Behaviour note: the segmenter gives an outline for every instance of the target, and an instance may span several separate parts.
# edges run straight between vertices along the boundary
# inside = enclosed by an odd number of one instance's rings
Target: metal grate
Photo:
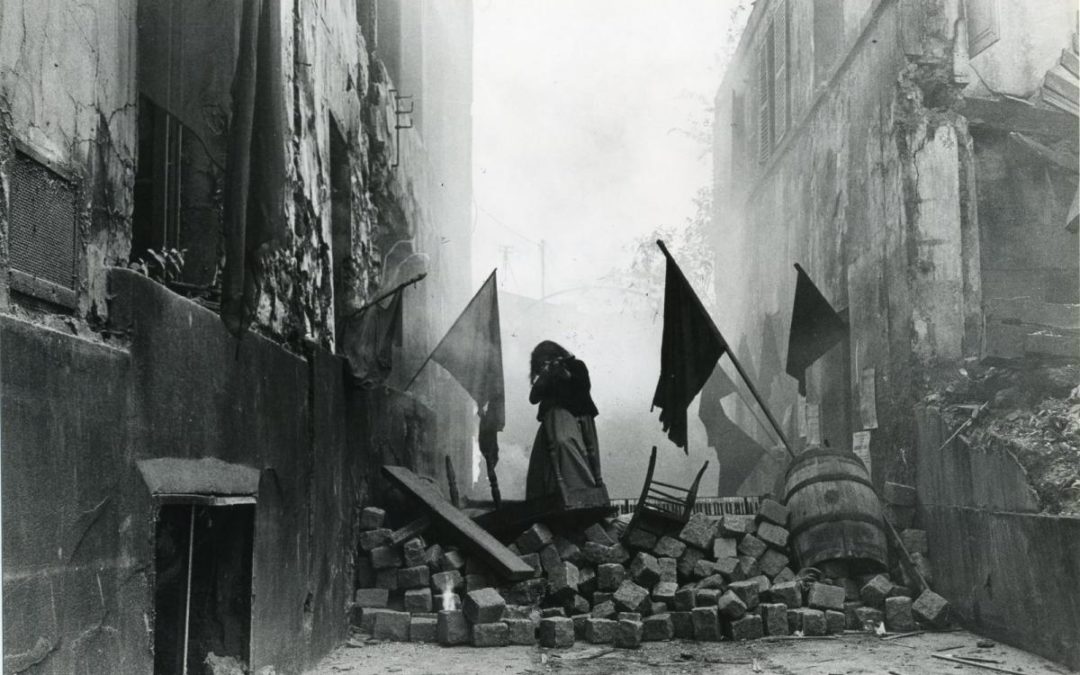
[[[760,501],[758,497],[698,497],[692,512],[715,516],[726,514],[741,515],[756,515]],[[637,497],[629,499],[611,499],[611,505],[616,508],[619,514],[632,514],[638,501]]]
[[[74,289],[76,278],[75,232],[76,224],[76,190],[74,184],[26,154],[17,151],[10,166],[9,254],[11,268],[68,289]]]

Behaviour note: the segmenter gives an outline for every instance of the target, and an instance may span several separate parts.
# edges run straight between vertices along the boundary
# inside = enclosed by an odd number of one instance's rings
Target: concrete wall
[[[859,415],[860,375],[864,368],[876,368],[878,426],[871,440],[874,481],[910,473],[914,428],[909,406],[918,396],[919,372],[939,360],[958,358],[977,349],[978,310],[977,245],[968,197],[970,139],[965,122],[952,109],[949,44],[956,38],[947,16],[958,11],[954,2],[926,3],[883,0],[845,20],[845,26],[857,20],[862,29],[836,63],[828,81],[816,89],[807,85],[814,59],[812,3],[792,4],[792,124],[764,165],[738,148],[737,138],[752,144],[753,119],[741,129],[732,129],[731,102],[736,93],[756,97],[753,73],[754,19],[718,92],[715,148],[718,195],[714,217],[718,262],[719,326],[731,344],[744,343],[760,388],[792,438],[797,438],[795,381],[783,372],[796,275],[791,265],[799,261],[836,309],[850,309],[850,345],[838,345],[808,371],[808,401],[822,406],[822,434],[833,446],[850,447],[852,432],[864,428]],[[765,463],[741,488],[746,494],[771,491],[778,467]],[[761,435],[751,418],[741,415],[743,429]],[[778,2],[756,5],[754,13],[768,13]]]
[[[934,575],[934,589],[949,599],[959,619],[973,630],[1064,663],[1072,668],[1080,668],[1080,598],[1069,588],[1070,580],[1080,578],[1080,517],[1037,515],[1038,506],[1028,486],[1023,469],[1011,454],[999,447],[969,447],[958,440],[940,448],[950,431],[945,428],[936,409],[918,408],[920,441],[918,475],[918,517],[927,534]]]

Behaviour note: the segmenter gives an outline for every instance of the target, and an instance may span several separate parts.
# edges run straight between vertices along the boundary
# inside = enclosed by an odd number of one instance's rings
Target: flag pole
[[[403,390],[406,391],[412,386],[423,370],[431,360],[434,355],[453,331],[476,298],[479,293],[495,275],[497,270],[493,269],[491,273],[453,323],[440,340],[436,347],[432,350]]]
[[[427,273],[423,272],[399,284],[357,308],[343,315],[343,318],[348,319],[393,295],[399,291],[404,289],[426,278]]]
[[[733,351],[725,340],[709,314],[703,306],[700,299],[695,292],[691,294],[704,316],[708,317],[710,326],[724,346],[728,355],[740,376],[746,384],[750,392],[766,416],[790,456],[794,458],[795,454],[790,443],[775,418],[750,379]],[[657,240],[657,245],[671,264],[675,265],[676,269],[686,282],[688,287],[692,288],[662,240]]]

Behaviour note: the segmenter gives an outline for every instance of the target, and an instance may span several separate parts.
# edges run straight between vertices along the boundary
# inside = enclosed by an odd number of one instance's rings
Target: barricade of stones
[[[694,514],[681,530],[658,536],[636,528],[627,532],[625,522],[609,518],[576,532],[556,533],[543,524],[532,525],[509,546],[536,571],[533,578],[499,586],[483,566],[457,549],[413,538],[394,548],[381,509],[368,508],[363,511],[357,579],[352,615],[354,623],[377,639],[488,647],[513,644],[568,648],[578,640],[633,649],[645,641],[680,639],[703,641],[742,640],[781,635],[826,635],[852,630],[879,630],[882,624],[893,633],[915,630],[919,622],[928,627],[944,627],[948,621],[948,602],[928,589],[913,600],[911,590],[883,574],[852,578],[823,578],[819,571],[794,573],[788,551],[787,508],[774,501],[763,500],[757,516],[726,515],[721,518]]]

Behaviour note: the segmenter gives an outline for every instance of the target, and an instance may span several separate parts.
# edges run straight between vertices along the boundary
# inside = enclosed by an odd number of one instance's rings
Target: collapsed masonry
[[[659,536],[628,526],[622,519],[606,518],[581,529],[556,531],[537,523],[526,530],[508,547],[535,571],[531,579],[501,584],[481,562],[456,548],[412,538],[397,547],[393,532],[384,527],[385,511],[370,506],[363,511],[356,591],[352,608],[353,624],[376,639],[490,647],[514,644],[566,648],[581,640],[631,649],[646,641],[678,639],[704,641],[741,640],[790,635],[815,636],[868,630],[901,632],[944,627],[950,622],[948,601],[898,570],[891,574],[848,575],[846,563],[833,562],[795,572],[788,544],[788,509],[774,500],[763,500],[757,515],[691,516],[683,528]],[[907,529],[901,537],[926,576],[926,533]],[[904,513],[908,495],[901,485],[894,488],[892,511]]]

